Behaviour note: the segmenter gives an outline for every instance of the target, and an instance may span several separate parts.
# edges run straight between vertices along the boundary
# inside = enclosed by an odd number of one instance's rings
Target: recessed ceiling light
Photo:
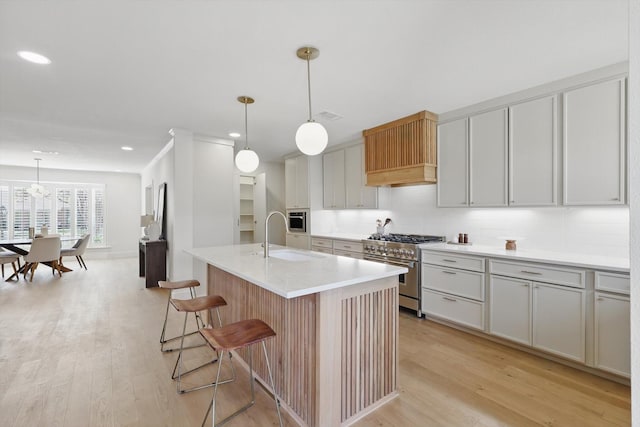
[[[32,150],[33,153],[40,154],[45,154],[58,155],[59,153],[60,152],[54,151],[50,151],[36,150]]]
[[[122,146],[121,149],[125,151],[133,151],[133,148],[129,146]]]
[[[44,65],[51,64],[51,60],[45,56],[34,52],[26,51],[20,51],[16,53],[23,59],[30,62]]]
[[[236,132],[233,132],[229,133],[229,136],[233,138],[238,138],[242,135],[241,134]]]

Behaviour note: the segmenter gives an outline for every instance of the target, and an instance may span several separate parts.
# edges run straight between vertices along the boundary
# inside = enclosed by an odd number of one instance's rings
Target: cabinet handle
[[[453,275],[456,275],[457,273],[449,271],[442,270],[442,273]]]
[[[443,262],[457,263],[457,261],[456,260],[446,259],[442,259]]]
[[[351,249],[351,246],[347,245],[344,245],[344,248]]]
[[[449,301],[453,302],[457,302],[457,300],[449,297],[443,297],[443,299]]]
[[[596,301],[604,301],[604,298],[600,297],[596,299],[598,300]]]
[[[523,270],[521,270],[521,273],[536,275],[542,275],[543,273],[531,271]]]
[[[611,201],[619,201],[619,198],[612,198]]]

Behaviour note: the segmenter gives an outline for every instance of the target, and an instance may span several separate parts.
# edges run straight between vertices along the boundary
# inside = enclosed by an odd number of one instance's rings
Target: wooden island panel
[[[272,366],[276,390],[286,410],[303,426],[345,426],[354,422],[397,395],[397,371],[398,281],[397,276],[385,278],[295,298],[284,298],[234,275],[208,265],[208,293],[222,295],[229,305],[220,313],[224,324],[251,318],[261,319],[271,326],[277,334],[275,338],[267,341],[267,349]],[[268,379],[265,360],[255,353],[254,368],[260,379]],[[247,352],[238,352],[239,357],[246,361]],[[268,381],[261,380],[267,388]]]

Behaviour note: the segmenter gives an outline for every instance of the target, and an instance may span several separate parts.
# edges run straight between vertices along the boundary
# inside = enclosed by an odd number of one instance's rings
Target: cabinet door
[[[339,151],[330,152],[323,155],[323,205],[325,209],[343,209],[345,206],[345,163],[344,150],[337,150]]]
[[[286,233],[286,246],[295,248],[300,249],[310,249],[310,238],[308,234],[304,234]]]
[[[470,206],[507,206],[507,109],[501,109],[469,117],[470,185]]]
[[[356,145],[345,148],[345,188],[346,208],[372,208],[374,209],[378,207],[377,199],[378,191],[377,187],[370,187],[366,186],[366,176],[364,170],[364,145]]]
[[[533,282],[533,346],[540,349],[574,360],[585,363],[585,291],[577,289],[543,284]]]
[[[556,172],[556,97],[552,96],[510,106],[509,114],[509,204],[515,206],[547,206],[556,204],[557,183]]]
[[[467,132],[467,118],[443,124],[438,126],[437,138],[438,142],[437,151],[438,158],[437,163],[437,203],[439,207],[460,207],[468,205],[468,155]]]
[[[563,113],[564,145],[564,204],[569,205],[602,204],[624,204],[625,164],[625,83],[624,79],[603,82],[569,91],[564,94]]]
[[[285,159],[285,200],[286,208],[309,208],[308,170],[308,160],[307,156],[300,156],[293,158]]]
[[[630,377],[630,307],[629,298],[626,297],[595,293],[595,367],[625,376]]]
[[[296,158],[289,158],[285,160],[285,202],[286,208],[296,208],[296,199],[297,189],[296,191],[297,183],[297,175]]]
[[[522,280],[501,277],[492,275],[490,279],[490,305],[489,332],[494,335],[527,345],[531,345],[531,282]]]
[[[298,156],[296,159],[296,201],[296,208],[310,208],[309,191],[309,160],[307,156]]]

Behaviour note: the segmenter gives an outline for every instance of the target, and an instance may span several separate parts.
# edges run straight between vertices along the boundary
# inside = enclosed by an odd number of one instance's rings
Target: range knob
[[[414,250],[408,250],[408,254],[410,257],[414,257],[415,253]]]

